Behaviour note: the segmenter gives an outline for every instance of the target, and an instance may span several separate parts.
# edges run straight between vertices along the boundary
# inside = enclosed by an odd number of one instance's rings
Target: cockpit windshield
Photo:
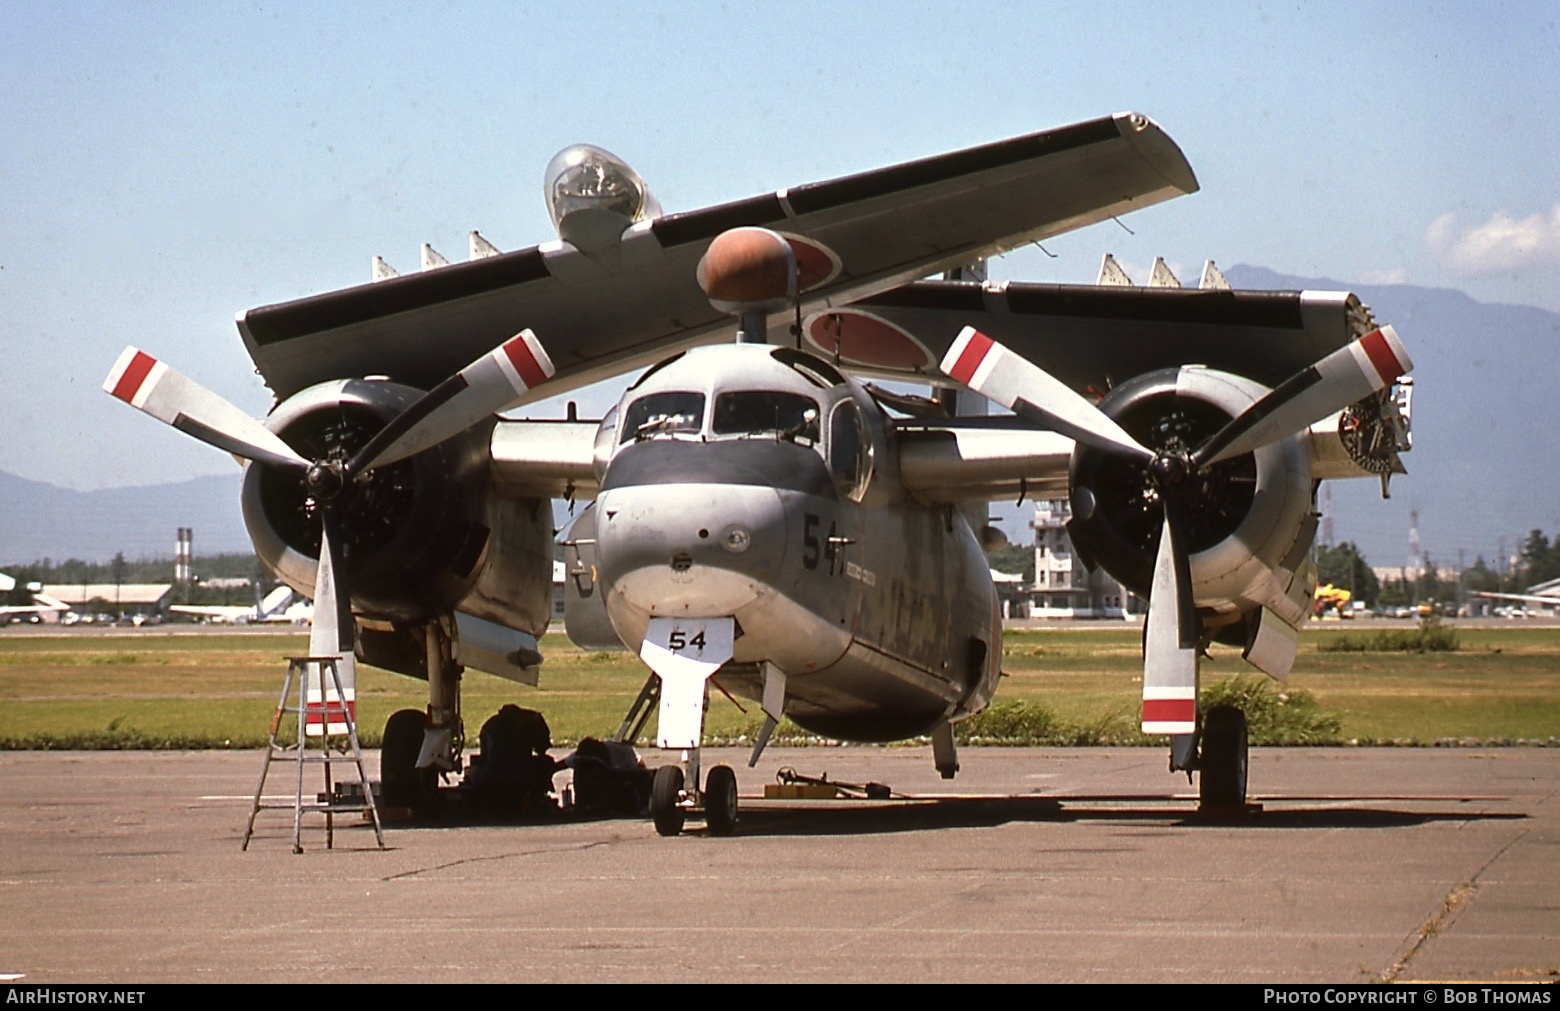
[[[819,441],[819,407],[817,402],[806,396],[789,392],[761,390],[720,393],[716,398],[711,430],[715,436],[742,435],[746,436],[767,435],[815,444]]]
[[[624,418],[621,432],[620,443],[667,434],[679,433],[696,435],[701,431],[706,399],[702,392],[656,392],[647,394],[630,404]]]

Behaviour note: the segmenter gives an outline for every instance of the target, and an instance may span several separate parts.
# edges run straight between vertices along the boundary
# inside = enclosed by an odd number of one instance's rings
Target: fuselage
[[[825,735],[857,740],[891,740],[920,734],[986,706],[995,686],[1001,650],[997,599],[984,556],[959,509],[918,504],[899,486],[892,427],[862,387],[817,357],[756,344],[695,349],[646,375],[603,424],[605,468],[595,509],[596,567],[610,623],[623,643],[637,649],[651,617],[733,617],[737,630],[734,658],[715,678],[730,693],[755,699],[762,697],[761,664],[773,664],[787,675],[786,714],[800,725]]]

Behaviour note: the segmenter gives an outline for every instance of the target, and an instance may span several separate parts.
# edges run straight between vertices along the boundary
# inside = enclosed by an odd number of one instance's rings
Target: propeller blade
[[[1046,425],[1077,442],[1144,460],[1151,460],[1155,455],[1091,402],[1040,368],[969,326],[962,330],[941,362],[942,372],[1019,415]]]
[[[1288,379],[1229,422],[1193,454],[1193,464],[1199,468],[1246,453],[1293,434],[1387,386],[1412,369],[1412,362],[1392,327],[1387,326],[1371,332],[1332,353]]]
[[[329,655],[354,650],[354,627],[350,605],[350,594],[338,575],[342,570],[341,536],[334,509],[328,508],[323,513],[323,526],[314,595],[315,611],[310,640],[311,655]]]
[[[333,509],[327,508],[322,515],[323,527],[315,585],[313,622],[310,633],[309,654],[313,657],[337,657],[337,674],[340,680],[340,694],[335,682],[320,665],[310,663],[306,721],[309,735],[346,733],[346,723],[342,717],[344,708],[355,713],[355,683],[354,626],[350,605],[350,594],[338,575],[344,572],[340,532]]]
[[[526,393],[545,383],[556,372],[548,355],[531,330],[525,329],[429,391],[383,429],[354,456],[347,468],[347,474],[353,475],[409,457],[463,431],[492,414],[526,401]]]
[[[208,444],[239,457],[260,463],[307,470],[309,463],[273,433],[226,400],[141,350],[131,346],[122,353],[104,383],[105,391],[147,414]]]
[[[1196,731],[1198,675],[1198,626],[1192,592],[1189,555],[1185,551],[1180,519],[1173,504],[1167,501],[1153,578],[1145,631],[1142,731],[1147,734],[1190,734]]]

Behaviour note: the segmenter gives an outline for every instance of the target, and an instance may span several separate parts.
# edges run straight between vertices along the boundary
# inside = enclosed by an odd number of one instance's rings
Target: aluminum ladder
[[[269,738],[241,849],[246,851],[253,834],[256,817],[262,809],[292,809],[294,818],[293,840],[294,854],[302,854],[302,828],[304,812],[324,813],[327,849],[333,848],[334,816],[339,813],[360,813],[365,807],[370,815],[379,849],[385,849],[381,823],[370,782],[365,772],[352,707],[348,705],[337,664],[338,656],[289,657],[288,669],[270,726]],[[291,802],[265,801],[262,795],[273,761],[296,762],[296,786]],[[352,763],[356,770],[362,800],[339,801],[331,769],[336,763]],[[318,764],[323,770],[324,792],[308,800],[304,793],[305,765]],[[334,700],[321,689],[319,702],[309,703],[309,667],[312,663],[319,669],[319,684],[323,690],[327,671],[335,692]],[[290,745],[278,744],[277,736],[286,714],[296,714],[296,742]],[[344,724],[346,742],[343,747],[333,742],[344,735],[329,733],[332,723]],[[318,734],[308,733],[311,720],[320,723]],[[296,685],[296,704],[288,703]]]

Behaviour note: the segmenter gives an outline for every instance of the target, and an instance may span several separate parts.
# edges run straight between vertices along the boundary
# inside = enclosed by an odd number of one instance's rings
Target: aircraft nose
[[[689,484],[623,487],[604,492],[598,502],[597,562],[600,578],[630,605],[649,614],[707,616],[730,615],[763,595],[774,584],[783,568],[787,543],[784,506],[779,492],[766,485]]]

